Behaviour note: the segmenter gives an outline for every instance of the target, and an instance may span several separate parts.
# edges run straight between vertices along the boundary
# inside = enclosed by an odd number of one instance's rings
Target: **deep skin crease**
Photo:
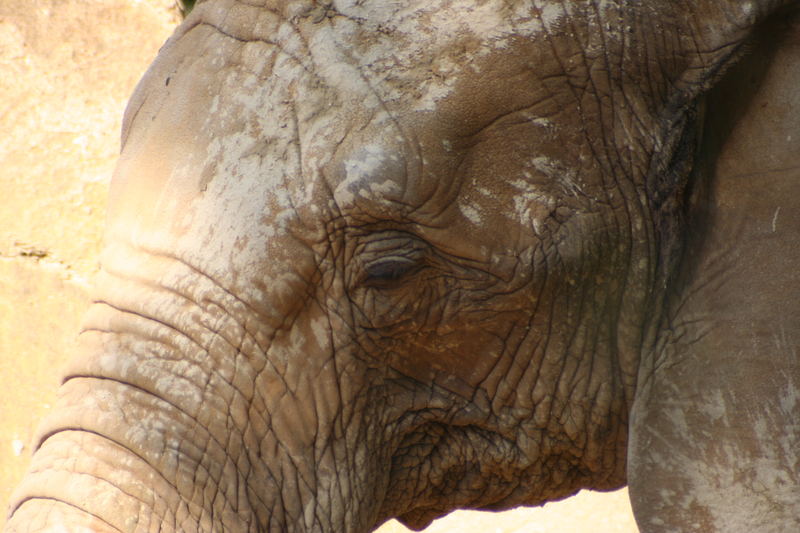
[[[454,508],[503,509],[561,499],[583,488],[611,490],[627,483],[629,423],[644,358],[662,341],[666,288],[674,279],[680,256],[683,205],[701,125],[697,101],[740,52],[752,26],[779,5],[725,10],[729,31],[693,23],[722,9],[702,2],[462,3],[449,7],[431,3],[401,7],[370,3],[252,2],[202,1],[168,42],[130,100],[123,128],[123,151],[112,185],[107,243],[96,298],[81,336],[83,354],[67,371],[58,408],[44,424],[31,472],[17,494],[7,531],[28,531],[69,522],[103,531],[369,531],[393,516],[417,530]]]

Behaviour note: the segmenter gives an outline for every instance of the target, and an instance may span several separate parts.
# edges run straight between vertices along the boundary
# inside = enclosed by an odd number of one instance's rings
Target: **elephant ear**
[[[675,2],[662,0],[665,7],[657,16],[670,18],[677,41],[673,47],[665,46],[663,51],[675,57],[666,59],[673,64],[672,73],[674,86],[677,90],[673,104],[676,109],[682,106],[686,98],[692,98],[714,86],[721,77],[746,51],[749,43],[760,27],[770,19],[784,14],[788,16],[800,9],[800,3],[796,0],[683,0]]]
[[[661,100],[656,105],[662,109],[659,118],[662,131],[667,132],[656,148],[645,182],[660,246],[660,280],[664,285],[675,271],[681,248],[681,237],[685,230],[685,209],[688,204],[687,193],[691,184],[693,173],[698,171],[698,156],[701,149],[705,112],[704,97],[747,52],[758,29],[768,21],[784,12],[796,11],[800,5],[797,0],[694,0],[669,1],[649,10],[649,21],[643,25],[648,35],[638,36],[646,41],[658,40],[657,35],[671,35],[672,42],[662,43],[657,50],[659,68],[666,68],[667,87],[658,93]],[[640,52],[637,62],[647,64],[652,62],[647,44]],[[645,72],[649,68],[640,66]]]
[[[796,0],[698,0],[690,2],[669,2],[677,11],[676,16],[680,19],[679,23],[685,28],[681,49],[688,59],[688,70],[684,74],[684,80],[689,83],[707,86],[718,79],[720,75],[741,52],[743,47],[761,24],[784,8],[798,7]]]
[[[650,532],[687,531],[796,531],[800,522],[800,275],[800,51],[800,9],[797,1],[704,1],[674,3],[673,18],[682,28],[680,69],[675,71],[674,92],[667,108],[675,124],[688,124],[686,109],[705,107],[705,113],[695,117],[695,159],[689,172],[658,175],[657,170],[679,168],[681,151],[673,151],[663,166],[649,175],[648,192],[684,216],[673,241],[681,252],[675,273],[669,280],[666,315],[649,353],[643,354],[630,424],[628,475],[632,504],[641,530]]]

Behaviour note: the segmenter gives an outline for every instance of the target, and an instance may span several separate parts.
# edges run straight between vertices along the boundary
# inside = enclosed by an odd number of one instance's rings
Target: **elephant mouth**
[[[528,454],[522,451],[513,439],[502,435],[486,425],[485,421],[479,424],[475,421],[466,422],[462,420],[446,423],[428,420],[407,433],[392,455],[390,477],[393,481],[388,488],[380,514],[384,517],[395,517],[412,530],[422,530],[435,520],[446,515],[455,508],[466,508],[486,510],[499,510],[530,502],[529,487],[522,481],[530,477],[525,470],[535,464],[536,453]],[[500,467],[490,472],[484,467],[487,461]]]

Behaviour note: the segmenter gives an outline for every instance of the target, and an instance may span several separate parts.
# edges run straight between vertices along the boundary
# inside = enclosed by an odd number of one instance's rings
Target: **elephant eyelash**
[[[357,254],[360,273],[356,276],[357,283],[360,287],[379,289],[390,289],[398,286],[423,269],[428,258],[429,246],[419,238],[409,233],[389,230],[376,232],[366,236],[359,247]]]
[[[420,270],[422,266],[418,258],[399,256],[391,256],[378,259],[368,264],[364,267],[364,275],[360,283],[362,286],[374,288],[390,288],[394,286],[399,282],[411,276]]]

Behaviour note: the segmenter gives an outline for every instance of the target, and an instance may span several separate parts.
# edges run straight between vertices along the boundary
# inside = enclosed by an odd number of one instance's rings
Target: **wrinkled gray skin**
[[[210,0],[200,4],[163,48],[126,110],[122,154],[112,187],[107,243],[96,301],[86,320],[82,353],[66,374],[59,406],[44,424],[30,473],[17,493],[7,531],[93,528],[99,531],[281,531],[366,532],[394,515],[416,529],[457,507],[500,509],[564,498],[583,488],[612,489],[628,484],[641,531],[793,531],[800,521],[800,277],[800,156],[797,112],[800,46],[795,1],[685,0],[332,2]]]

